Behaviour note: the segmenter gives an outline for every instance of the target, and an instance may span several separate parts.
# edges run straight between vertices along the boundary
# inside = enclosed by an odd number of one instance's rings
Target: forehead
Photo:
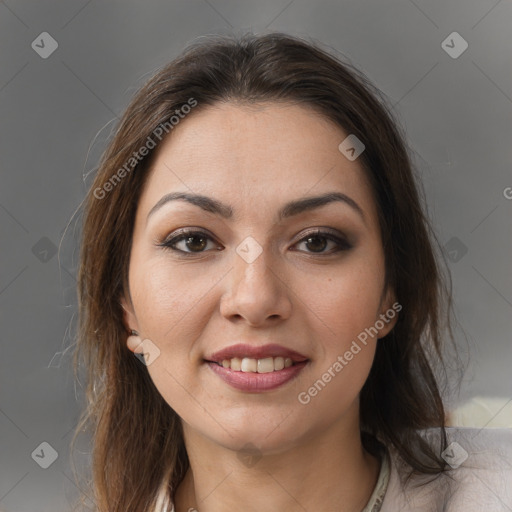
[[[249,106],[230,103],[222,103],[197,110],[183,119],[159,145],[140,200],[139,208],[145,215],[164,194],[174,191],[198,193],[212,196],[231,205],[237,213],[255,211],[255,209],[276,210],[287,201],[307,195],[316,195],[330,191],[337,191],[348,195],[363,207],[370,217],[375,215],[372,193],[363,168],[357,160],[351,162],[339,151],[338,146],[349,135],[344,130],[309,107],[279,103],[258,104]]]

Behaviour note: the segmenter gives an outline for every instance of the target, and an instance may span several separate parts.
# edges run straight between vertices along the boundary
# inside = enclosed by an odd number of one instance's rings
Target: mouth
[[[238,372],[253,373],[270,373],[282,370],[306,361],[308,360],[299,361],[295,361],[288,357],[285,358],[280,356],[273,357],[260,358],[259,359],[246,357],[241,358],[235,357],[228,359],[224,359],[221,361],[211,361],[205,360],[206,362],[215,364],[226,369]]]
[[[238,344],[219,351],[204,359],[209,368],[226,383],[238,390],[256,393],[276,389],[296,377],[306,366],[311,361],[306,357],[294,351],[278,345],[267,345],[260,347]]]

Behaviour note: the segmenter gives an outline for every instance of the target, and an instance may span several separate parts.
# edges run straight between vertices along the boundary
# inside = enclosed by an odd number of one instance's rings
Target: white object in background
[[[477,395],[448,413],[448,426],[471,427],[483,428],[484,427],[494,427],[503,428],[512,427],[512,398],[489,397]]]

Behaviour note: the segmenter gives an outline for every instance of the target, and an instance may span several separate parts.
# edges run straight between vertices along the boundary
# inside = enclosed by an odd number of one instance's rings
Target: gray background
[[[510,199],[512,124],[512,2],[504,0],[456,1],[397,0],[319,1],[298,0],[239,2],[233,0],[133,1],[11,1],[0,1],[0,167],[2,174],[0,193],[1,259],[0,269],[1,345],[0,370],[0,510],[12,512],[69,510],[68,499],[76,496],[70,468],[68,444],[81,406],[82,389],[74,384],[70,359],[76,315],[75,282],[77,233],[71,227],[62,239],[64,230],[83,197],[107,138],[135,90],[161,65],[172,59],[193,39],[203,34],[277,30],[320,40],[362,70],[390,99],[405,129],[423,180],[431,216],[440,240],[449,255],[458,317],[468,337],[471,356],[469,369],[462,385],[460,400],[481,394],[512,399],[510,321],[512,310]],[[58,459],[47,469],[42,469],[30,454],[46,441],[58,452]],[[452,58],[440,44],[456,30],[470,45],[458,58]],[[30,45],[45,31],[59,43],[56,51],[44,60]],[[463,353],[468,345],[459,332]]]

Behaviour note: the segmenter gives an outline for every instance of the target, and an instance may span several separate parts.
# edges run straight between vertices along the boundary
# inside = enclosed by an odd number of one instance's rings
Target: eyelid
[[[296,243],[303,240],[306,237],[315,235],[318,236],[332,235],[332,236],[337,238],[342,239],[348,242],[347,236],[343,233],[339,231],[332,228],[319,226],[319,227],[311,228],[305,232],[301,233],[300,237],[298,237]]]
[[[170,240],[172,240],[181,235],[186,235],[190,236],[197,235],[206,235],[216,241],[216,237],[206,229],[201,227],[187,226],[188,227],[179,228],[173,231],[168,235],[164,237],[160,243],[165,243]]]

